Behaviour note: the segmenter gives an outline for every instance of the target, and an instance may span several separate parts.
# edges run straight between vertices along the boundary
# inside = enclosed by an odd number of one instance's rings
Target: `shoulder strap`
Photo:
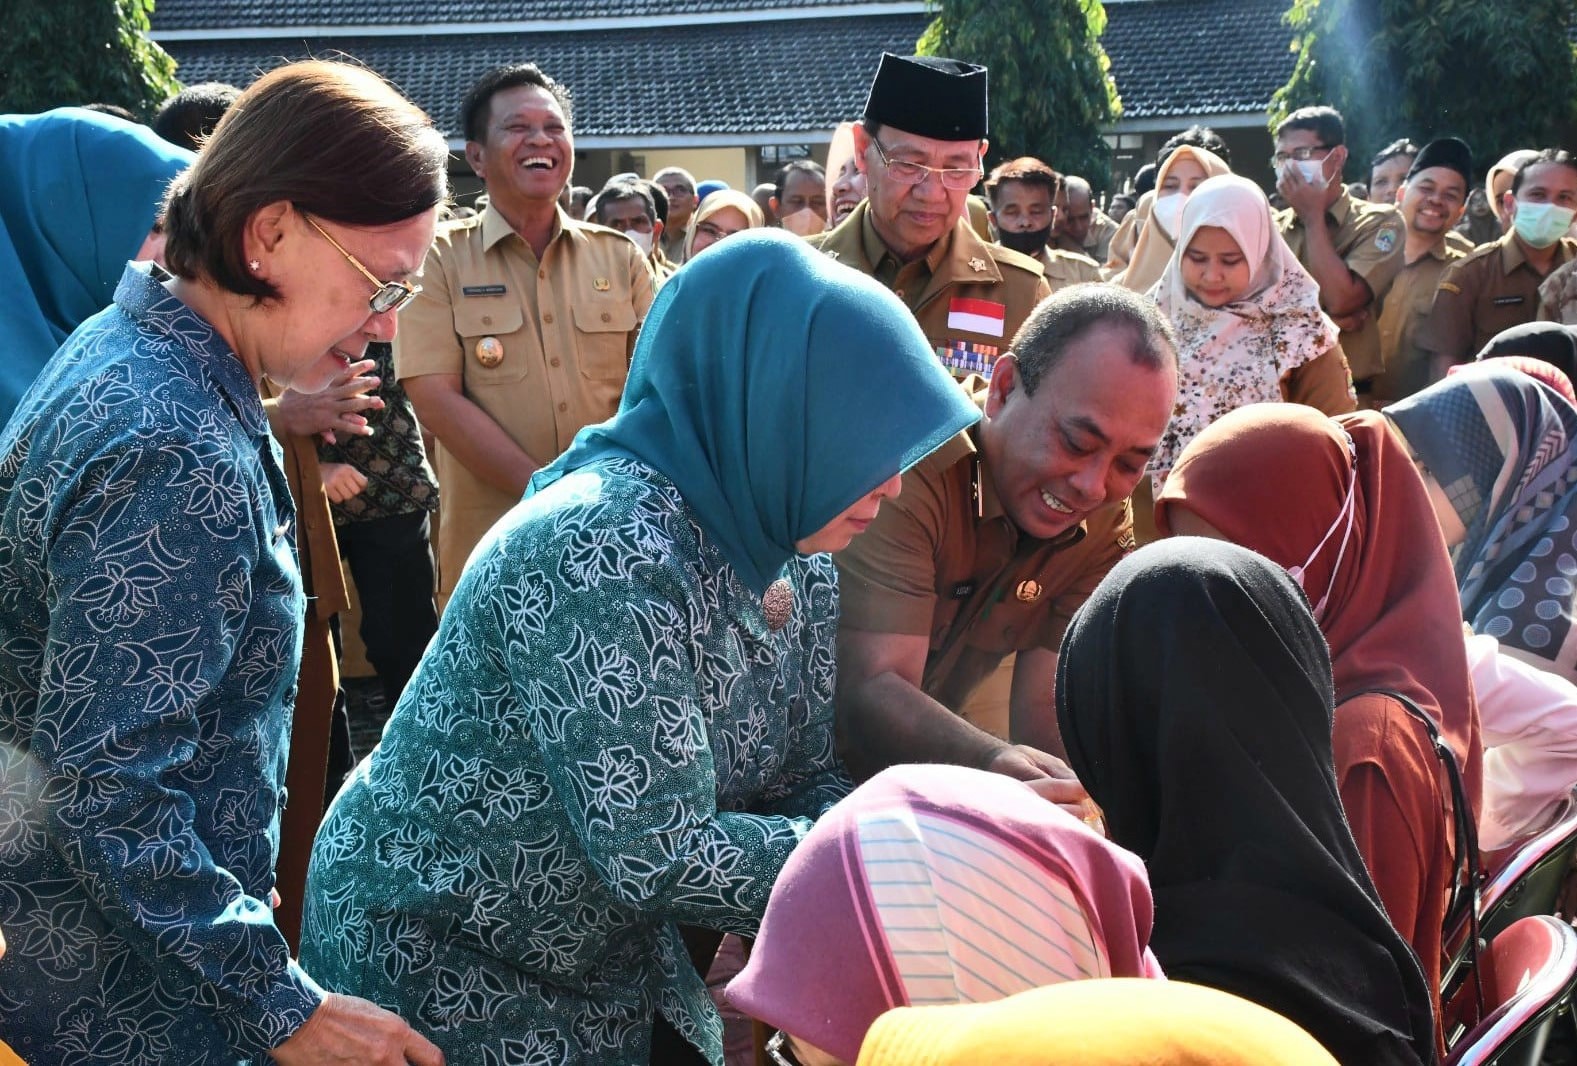
[[[1353,695],[1379,695],[1398,701],[1425,729],[1437,757],[1445,769],[1451,793],[1455,846],[1451,892],[1444,927],[1448,931],[1458,928],[1464,920],[1469,928],[1468,950],[1478,1003],[1479,1018],[1483,1016],[1484,1008],[1482,985],[1478,964],[1480,942],[1479,915],[1480,891],[1484,878],[1476,828],[1457,756],[1443,738],[1435,721],[1409,697],[1401,693],[1384,689],[1370,689]]]

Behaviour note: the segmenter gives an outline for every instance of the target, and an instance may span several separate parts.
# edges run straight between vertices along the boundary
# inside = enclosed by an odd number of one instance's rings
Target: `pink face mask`
[[[1350,434],[1344,434],[1351,462],[1348,488],[1341,508],[1335,520],[1303,565],[1290,567],[1288,573],[1304,592],[1309,595],[1305,582],[1306,571],[1314,562],[1340,527],[1342,532],[1337,559],[1332,567],[1331,578],[1324,593],[1312,609],[1317,623],[1323,623],[1323,615],[1347,549],[1355,521],[1356,507],[1357,463],[1356,446]]]

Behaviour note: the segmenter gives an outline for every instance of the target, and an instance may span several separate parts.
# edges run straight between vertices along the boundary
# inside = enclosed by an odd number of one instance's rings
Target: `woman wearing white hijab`
[[[1210,178],[1198,186],[1183,208],[1179,241],[1161,277],[1149,292],[1178,332],[1179,390],[1174,414],[1151,465],[1153,488],[1158,489],[1185,446],[1204,428],[1226,413],[1251,403],[1285,401],[1306,404],[1332,416],[1356,409],[1347,362],[1337,342],[1337,327],[1320,308],[1318,284],[1299,263],[1277,231],[1264,193],[1248,179],[1228,174]]]

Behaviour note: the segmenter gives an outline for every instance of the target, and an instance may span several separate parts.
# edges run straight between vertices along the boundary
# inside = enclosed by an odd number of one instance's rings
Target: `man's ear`
[[[984,413],[987,418],[995,418],[1006,404],[1016,385],[1018,366],[1015,354],[1010,351],[1000,356],[993,366]]]
[[[854,159],[857,170],[869,178],[866,160],[866,154],[871,142],[871,137],[862,123],[855,123],[851,129],[854,145]]]
[[[464,155],[467,163],[478,178],[483,178],[484,147],[481,143],[473,141],[466,141]]]

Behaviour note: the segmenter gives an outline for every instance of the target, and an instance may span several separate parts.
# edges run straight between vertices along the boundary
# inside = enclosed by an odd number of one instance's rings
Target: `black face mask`
[[[1008,249],[1037,258],[1048,242],[1052,226],[1048,225],[1042,229],[1016,232],[1004,231],[999,232],[999,243]]]

